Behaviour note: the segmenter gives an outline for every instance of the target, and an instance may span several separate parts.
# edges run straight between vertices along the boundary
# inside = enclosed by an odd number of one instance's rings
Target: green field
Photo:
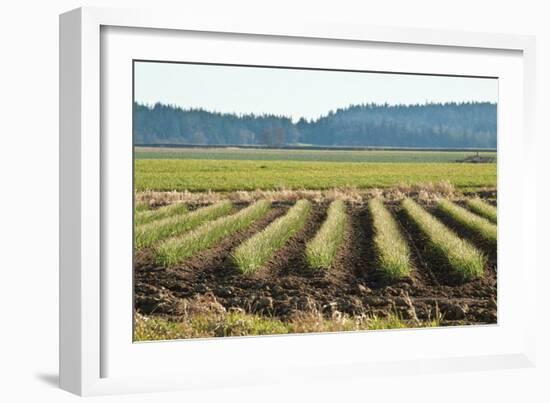
[[[227,191],[269,189],[327,189],[337,187],[354,187],[358,188],[387,187],[408,184],[448,181],[457,188],[466,189],[485,187],[496,187],[497,175],[497,163],[479,164],[457,163],[361,163],[285,161],[210,160],[161,159],[137,159],[135,163],[135,191],[153,190],[162,191],[182,190],[197,191]]]
[[[460,161],[477,153],[470,151],[430,151],[400,150],[360,150],[356,151],[334,150],[295,150],[224,148],[197,149],[189,148],[155,148],[135,147],[135,159],[184,159],[207,160],[235,160],[264,161],[304,161],[327,162],[390,162],[413,163],[423,163],[432,162],[436,163]],[[480,152],[478,156],[496,158],[496,152]]]

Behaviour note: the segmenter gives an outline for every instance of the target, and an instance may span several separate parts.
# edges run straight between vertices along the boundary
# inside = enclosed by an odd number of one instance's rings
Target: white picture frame
[[[362,26],[312,21],[297,23],[277,21],[252,21],[237,18],[218,20],[146,10],[121,10],[98,8],[82,8],[60,15],[60,386],[78,395],[88,395],[136,392],[303,381],[308,379],[334,381],[378,374],[405,374],[533,366],[535,358],[533,315],[535,311],[536,266],[534,237],[536,220],[531,190],[512,193],[513,188],[532,189],[536,187],[534,116],[535,70],[535,44],[533,36]],[[224,340],[207,340],[127,345],[131,316],[120,329],[112,324],[121,322],[110,295],[120,284],[105,271],[110,259],[106,230],[117,215],[105,213],[125,211],[124,204],[112,207],[111,184],[128,176],[114,174],[111,159],[125,143],[111,141],[115,136],[104,137],[112,128],[107,105],[115,105],[117,99],[124,101],[128,87],[113,84],[101,75],[117,74],[103,58],[113,55],[104,49],[122,49],[124,44],[101,36],[111,28],[124,31],[123,36],[131,36],[141,28],[143,35],[158,34],[147,46],[162,49],[182,33],[191,32],[195,38],[215,33],[217,37],[252,37],[256,42],[321,41],[335,50],[348,44],[372,44],[415,49],[420,52],[451,52],[464,52],[483,57],[487,54],[514,54],[507,75],[509,84],[503,95],[511,100],[498,110],[500,115],[515,115],[499,133],[499,325],[493,327],[394,331],[340,334],[263,337]],[[361,355],[351,348],[362,343],[366,345],[398,343],[405,337],[416,346],[435,345],[443,340],[462,341],[461,348],[436,348],[431,353],[420,348],[413,354],[396,348],[394,354],[379,354],[367,349]],[[317,358],[314,350],[322,344],[336,346],[345,344],[332,355]],[[521,269],[501,278],[500,269],[502,256]],[[222,359],[240,362],[229,371],[209,369]],[[506,162],[507,150],[519,152],[520,169]],[[142,373],[130,370],[133,354],[145,363]],[[512,288],[522,297],[519,308],[509,299]],[[168,362],[167,357],[174,354],[188,358],[184,361]],[[154,363],[165,363],[162,371],[146,371]],[[279,359],[283,350],[294,352],[289,359]],[[515,313],[520,309],[529,313],[521,318]],[[494,341],[491,349],[484,350],[490,340]],[[111,365],[118,360],[129,365]],[[466,68],[456,62],[454,69]],[[127,153],[120,159],[127,162]]]

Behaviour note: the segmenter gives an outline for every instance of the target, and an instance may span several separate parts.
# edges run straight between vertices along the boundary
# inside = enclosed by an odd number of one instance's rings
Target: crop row
[[[151,222],[187,212],[187,206],[182,203],[176,203],[166,206],[162,207],[155,210],[151,210],[140,207],[136,208],[135,221],[135,225],[141,225],[146,224]]]
[[[269,210],[271,203],[265,200],[261,200],[247,207],[232,215],[219,218],[214,221],[207,222],[195,229],[180,236],[171,238],[161,243],[156,249],[157,262],[165,266],[169,266],[179,263],[188,257],[209,248],[218,241],[248,227],[257,220],[265,215]]]
[[[232,202],[227,201],[222,201],[211,205],[188,213],[178,214],[140,225],[135,225],[135,240],[136,248],[139,249],[150,246],[159,241],[177,235],[194,228],[202,224],[207,221],[215,219],[229,213],[233,208]]]
[[[471,244],[460,238],[451,230],[411,199],[407,198],[402,203],[403,210],[414,223],[427,239],[430,246],[434,251],[447,261],[450,269],[458,276],[465,280],[469,280],[482,277],[486,261],[486,257]]]
[[[438,204],[438,209],[445,215],[463,227],[475,234],[480,239],[488,243],[492,248],[496,248],[497,242],[497,226],[486,219],[467,210],[448,200],[441,200]]]
[[[484,217],[493,223],[497,225],[497,208],[485,202],[478,198],[474,198],[467,201],[467,206],[474,212],[483,217]]]
[[[264,217],[271,207],[271,202],[260,200],[233,214],[233,205],[228,200],[189,212],[183,205],[169,206],[155,210],[145,210],[136,214],[147,218],[136,226],[136,248],[153,246],[156,263],[166,266],[175,265],[194,255],[211,247],[221,240],[249,227],[255,222]],[[404,199],[401,205],[402,211],[420,232],[432,251],[445,260],[452,271],[464,280],[469,280],[482,277],[487,257],[469,242],[461,238],[442,222],[411,199]],[[299,200],[286,213],[237,246],[230,255],[235,267],[245,274],[252,273],[266,265],[289,240],[303,229],[310,215],[311,201]],[[371,199],[368,203],[368,211],[372,223],[373,235],[372,241],[378,269],[387,279],[394,280],[410,276],[413,267],[410,248],[399,223],[380,199]],[[316,233],[305,246],[305,261],[311,269],[330,269],[334,264],[338,253],[343,247],[349,220],[346,204],[342,201],[333,201],[328,208],[326,217]],[[438,202],[438,211],[491,245],[496,246],[496,225],[485,218],[447,200]]]
[[[250,273],[255,271],[264,265],[273,255],[277,251],[297,232],[302,228],[306,221],[312,204],[306,200],[300,200],[283,216],[278,218],[270,224],[263,230],[254,235],[239,246],[232,255],[233,260],[240,271],[244,273]]]
[[[346,207],[344,201],[338,200],[332,202],[327,211],[327,217],[323,224],[313,239],[306,245],[306,259],[310,267],[314,269],[323,269],[330,268],[334,261],[343,241],[347,220]]]
[[[398,224],[391,214],[379,199],[371,199],[368,205],[373,225],[374,235],[373,241],[379,268],[384,276],[390,279],[397,279],[409,276],[411,269],[411,259],[409,247],[400,230]]]

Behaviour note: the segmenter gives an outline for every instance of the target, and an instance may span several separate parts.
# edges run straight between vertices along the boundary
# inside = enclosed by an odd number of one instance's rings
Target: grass
[[[136,313],[134,337],[135,341],[171,340],[178,339],[241,336],[248,336],[332,332],[397,329],[424,327],[437,327],[441,325],[438,319],[427,321],[419,321],[405,320],[396,314],[391,314],[386,317],[373,316],[369,317],[355,317],[345,316],[328,319],[317,313],[303,313],[288,321],[282,321],[277,318],[244,313],[239,311],[232,311],[220,313],[202,313],[175,321],[156,316],[143,316]]]
[[[175,203],[153,210],[148,210],[136,211],[135,218],[135,225],[141,225],[157,220],[166,218],[172,216],[187,213],[187,206],[182,203]]]
[[[135,205],[135,211],[136,213],[146,211],[150,209],[150,207],[149,203],[145,202],[137,202]]]
[[[420,183],[448,181],[454,186],[463,190],[474,190],[484,187],[496,187],[496,164],[418,163],[383,163],[292,161],[204,160],[157,159],[143,159],[135,161],[135,191],[151,190],[156,191],[233,191],[287,189],[325,189],[349,187],[364,189],[376,187],[383,188]]]
[[[185,259],[207,249],[218,241],[231,235],[238,231],[248,227],[254,222],[265,215],[269,210],[271,203],[265,200],[260,200],[230,216],[222,217],[214,221],[206,222],[197,228],[178,237],[168,239],[159,244],[155,249],[156,261],[164,266],[171,266],[179,263]]]
[[[222,148],[224,147],[203,149],[199,148],[135,147],[135,159],[188,159],[225,160],[298,161],[355,162],[404,162],[411,163],[434,162],[456,162],[477,154],[473,151],[432,151],[410,150],[292,150],[268,149]],[[496,152],[480,152],[479,156],[496,158]]]
[[[303,227],[309,214],[311,203],[306,200],[299,200],[284,216],[280,217],[274,221],[262,231],[257,233],[236,248],[232,255],[233,260],[236,266],[241,272],[246,274],[254,272],[268,262],[275,252],[279,250],[293,235]]]
[[[158,220],[145,224],[136,226],[135,231],[135,240],[136,248],[139,249],[150,246],[163,239],[171,237],[192,229],[208,221],[213,220],[229,213],[233,209],[233,204],[229,201],[221,201],[212,205],[181,215],[177,215]]]
[[[451,270],[463,280],[467,281],[482,277],[484,272],[484,268],[487,258],[470,243],[460,238],[452,231],[437,219],[430,214],[410,198],[405,198],[402,203],[403,210],[425,236],[433,249],[439,254],[445,257]]]
[[[469,209],[492,222],[492,223],[497,224],[497,208],[485,202],[479,198],[475,198],[471,199],[468,199],[466,203]]]
[[[196,315],[191,319],[179,322],[170,321],[159,317],[146,317],[136,315],[134,334],[135,341],[167,340],[193,338],[216,337],[260,335],[281,334],[289,333],[283,322],[255,315],[248,315],[235,312],[226,314],[222,315],[206,314]]]
[[[442,199],[438,204],[438,209],[444,214],[460,225],[473,233],[482,240],[487,242],[491,247],[496,248],[497,242],[497,226],[486,219],[477,215],[458,205],[448,200]]]
[[[397,222],[386,208],[381,200],[374,198],[368,202],[369,211],[373,221],[374,237],[373,241],[379,269],[384,276],[392,281],[410,276],[411,266],[411,259],[409,247],[400,230]]]
[[[309,266],[313,269],[326,269],[330,268],[343,241],[347,221],[346,206],[344,202],[340,200],[336,200],[331,203],[327,212],[327,217],[323,224],[313,239],[306,244],[306,260]]]

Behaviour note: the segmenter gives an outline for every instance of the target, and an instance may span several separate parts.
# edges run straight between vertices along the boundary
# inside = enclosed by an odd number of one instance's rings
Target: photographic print
[[[250,66],[137,60],[133,62],[134,220],[134,341],[333,332],[497,324],[497,128],[498,78],[492,77],[453,76],[266,66]]]

